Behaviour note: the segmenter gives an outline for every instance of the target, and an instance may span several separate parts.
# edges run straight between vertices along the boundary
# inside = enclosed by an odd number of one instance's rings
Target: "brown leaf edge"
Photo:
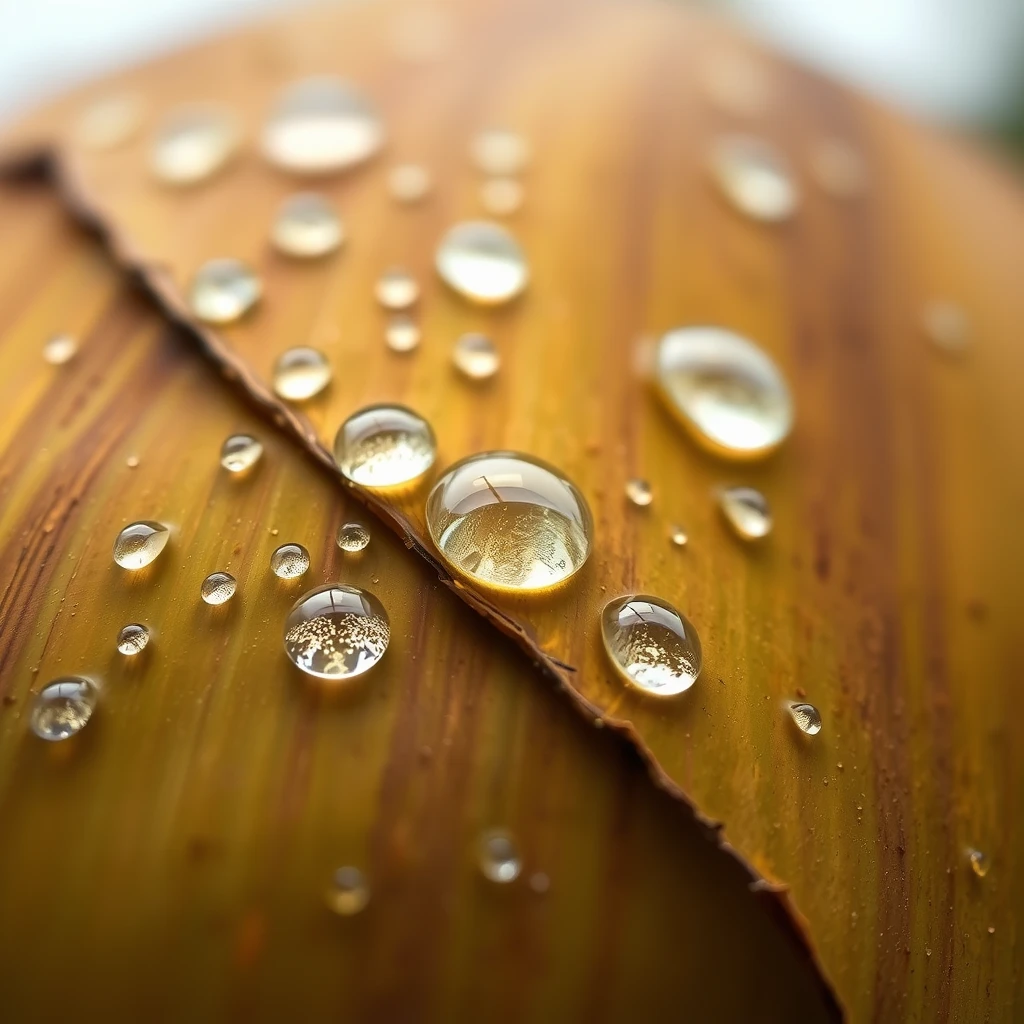
[[[197,342],[204,355],[218,368],[225,379],[278,428],[294,437],[309,456],[391,529],[436,571],[439,580],[487,621],[512,639],[528,656],[543,676],[547,677],[596,728],[609,729],[645,766],[652,782],[681,806],[709,841],[740,865],[749,878],[748,888],[772,920],[806,957],[818,980],[821,997],[834,1020],[844,1021],[845,1013],[815,949],[808,924],[789,897],[788,886],[766,880],[723,836],[724,823],[707,818],[666,772],[629,721],[605,716],[572,685],[577,669],[544,651],[529,628],[489,602],[485,596],[453,577],[432,550],[421,544],[406,516],[378,496],[343,477],[330,450],[320,441],[310,424],[283,403],[211,329],[192,316],[165,266],[145,259],[108,213],[90,198],[80,178],[55,146],[41,145],[0,153],[0,180],[48,182],[73,219],[98,239],[129,279],[149,297],[168,320]]]

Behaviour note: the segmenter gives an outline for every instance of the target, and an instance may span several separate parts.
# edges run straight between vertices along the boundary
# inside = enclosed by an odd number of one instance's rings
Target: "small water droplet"
[[[339,548],[348,553],[362,552],[370,543],[370,532],[362,523],[350,522],[342,524],[339,528],[336,539]]]
[[[343,475],[357,484],[373,488],[405,487],[414,483],[430,469],[436,457],[436,441],[432,428],[424,419],[410,409],[400,405],[380,404],[362,409],[351,416],[341,425],[335,438],[334,455]]]
[[[220,456],[221,465],[233,474],[242,474],[257,464],[263,455],[263,446],[256,438],[246,434],[236,434],[228,437],[222,445]]]
[[[365,161],[380,148],[384,135],[382,124],[367,98],[349,83],[331,76],[306,78],[287,87],[274,107],[262,133],[262,150],[267,160],[277,167],[295,174],[318,175],[339,171]]]
[[[201,585],[201,598],[207,604],[215,606],[222,605],[229,601],[236,594],[237,584],[235,578],[229,573],[222,571],[217,571],[212,573],[204,579]],[[274,571],[280,576],[276,569]]]
[[[810,154],[810,167],[812,175],[822,191],[833,198],[846,200],[855,198],[864,192],[867,180],[867,173],[863,158],[849,143],[837,138],[828,138],[817,141]]]
[[[331,203],[320,194],[307,192],[295,194],[285,199],[279,208],[272,228],[271,239],[277,250],[286,255],[297,258],[310,259],[321,257],[337,250],[343,243],[345,235],[341,220]]]
[[[451,228],[440,242],[435,257],[436,267],[442,279],[459,294],[476,303],[489,305],[506,302],[522,292],[528,280],[528,271],[525,258],[517,241],[505,228],[488,221],[469,221],[460,223]]]
[[[788,710],[794,722],[801,731],[808,735],[816,735],[821,731],[822,721],[819,710],[813,705],[808,703],[793,702],[788,705]]]
[[[48,339],[43,348],[43,356],[46,362],[52,365],[60,365],[66,363],[74,357],[78,350],[78,343],[76,338],[67,334],[58,334]]]
[[[363,874],[357,867],[345,866],[337,869],[325,894],[325,900],[329,909],[340,916],[350,916],[361,912],[368,904],[370,897],[370,888]]]
[[[326,356],[318,350],[310,347],[301,346],[287,349],[276,361],[273,368],[272,376],[274,391],[280,397],[289,401],[305,401],[319,394],[332,379],[332,368]]]
[[[527,593],[549,589],[565,582],[585,564],[591,549],[593,522],[587,502],[577,488],[555,468],[526,454],[501,451],[476,454],[453,465],[432,490],[426,504],[426,519],[431,538],[446,561],[457,572],[486,587]]]
[[[658,344],[655,373],[660,392],[670,409],[697,440],[715,454],[735,458],[756,458],[770,453],[788,436],[794,420],[789,390],[778,367],[762,350],[741,335],[720,327],[698,326],[674,329],[665,334]]]
[[[636,595],[611,601],[602,612],[602,634],[606,650],[613,664],[628,681],[646,692],[658,696],[672,696],[690,689],[702,670],[702,654],[700,640],[694,627],[677,609],[661,599],[646,595]]]
[[[305,574],[310,565],[310,557],[306,548],[300,544],[292,543],[286,543],[275,549],[271,556],[270,565],[272,572],[278,577],[284,579],[295,579]]]
[[[138,131],[142,118],[143,104],[139,96],[129,93],[123,93],[100,98],[85,109],[75,125],[75,139],[82,147],[96,151],[110,151],[128,142]]]
[[[98,697],[98,690],[93,682],[83,677],[70,676],[57,679],[46,686],[36,697],[31,716],[31,727],[36,736],[47,741],[62,741],[80,732],[90,720]]]
[[[637,506],[644,507],[649,506],[653,500],[653,491],[648,481],[638,478],[627,480],[625,487],[625,493],[628,501]]]
[[[673,545],[680,547],[686,546],[688,542],[688,535],[684,529],[679,526],[672,526],[670,533],[670,539]]]
[[[767,500],[761,492],[751,487],[734,486],[721,489],[718,493],[719,506],[726,519],[740,538],[744,540],[754,540],[766,537],[772,529],[772,516]]]
[[[154,140],[150,155],[150,166],[155,176],[164,183],[181,186],[194,184],[210,178],[224,166],[236,151],[240,138],[239,127],[233,115],[226,109],[213,105],[197,105],[179,108],[171,113],[161,126]]]
[[[226,324],[236,321],[249,312],[261,297],[262,284],[255,272],[241,261],[230,258],[217,258],[203,264],[192,279],[189,296],[192,311],[199,319],[212,324]]]
[[[119,532],[114,544],[113,551],[114,561],[123,568],[134,571],[149,565],[159,556],[166,546],[170,535],[166,526],[154,521],[138,521],[127,526]]]
[[[417,348],[420,342],[421,334],[418,322],[411,316],[404,314],[395,314],[389,318],[385,330],[385,340],[388,348],[395,352],[402,353],[407,353]]]
[[[481,204],[486,212],[493,216],[508,216],[514,214],[522,207],[524,199],[524,190],[522,184],[514,178],[500,177],[487,179],[480,187],[480,196]]]
[[[934,300],[927,303],[922,312],[922,326],[927,337],[935,347],[947,353],[956,355],[966,350],[970,342],[970,324],[965,310],[959,304],[946,300]]]
[[[758,221],[775,222],[787,219],[795,212],[799,202],[799,194],[796,183],[783,157],[773,146],[764,140],[745,136],[727,136],[718,140],[713,147],[711,158],[711,169],[715,180],[725,196],[740,212]]]
[[[140,465],[140,461],[139,457],[135,455],[131,455],[126,458],[126,464],[127,468],[133,469],[138,467]]]
[[[429,194],[433,186],[432,178],[429,171],[424,166],[413,163],[395,165],[390,171],[388,177],[388,187],[392,198],[401,203],[412,204],[419,202]]]
[[[416,302],[420,294],[419,286],[415,278],[408,272],[401,268],[396,267],[388,270],[381,275],[377,282],[375,290],[377,299],[384,308],[391,310],[399,310],[408,308]]]
[[[511,176],[521,173],[530,161],[530,149],[526,140],[514,132],[502,129],[489,129],[479,132],[472,140],[470,150],[471,160],[478,170],[490,176]]]
[[[150,630],[144,625],[137,622],[123,626],[119,632],[117,642],[117,649],[122,655],[129,656],[137,655],[146,648],[150,639]]]
[[[461,336],[454,345],[452,356],[455,367],[467,377],[474,380],[480,380],[492,377],[498,371],[500,364],[500,356],[492,340],[483,334],[475,333],[468,333]]]
[[[478,861],[480,869],[486,878],[494,883],[505,884],[513,882],[519,876],[521,869],[521,861],[514,838],[506,830],[492,829],[482,833],[478,840]]]
[[[338,584],[329,584],[309,592],[297,601],[288,614],[284,630],[284,646],[289,659],[301,670],[309,675],[328,680],[348,679],[360,675],[375,666],[385,654],[390,640],[390,622],[384,607],[374,595],[357,587]]]
[[[969,848],[967,852],[968,862],[972,870],[977,877],[982,878],[988,874],[990,863],[988,856],[983,852],[975,848]]]

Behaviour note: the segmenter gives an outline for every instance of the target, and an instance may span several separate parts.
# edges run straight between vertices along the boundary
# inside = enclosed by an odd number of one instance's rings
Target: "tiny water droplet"
[[[235,579],[230,573],[222,571],[217,571],[212,573],[204,579],[201,585],[201,598],[207,604],[215,606],[226,604],[234,595],[238,586]]]
[[[500,129],[488,129],[478,133],[472,140],[470,148],[470,156],[473,163],[478,170],[490,176],[509,176],[518,174],[524,170],[530,159],[530,146],[523,137],[511,131]]]
[[[628,500],[633,504],[637,506],[644,507],[649,506],[653,500],[653,492],[651,486],[645,479],[635,478],[627,481],[625,487],[625,493]]]
[[[211,177],[225,165],[237,149],[240,137],[237,121],[228,110],[214,105],[205,104],[179,108],[171,113],[158,130],[150,154],[150,166],[155,176],[164,183],[178,186],[195,184]]]
[[[328,385],[332,378],[332,368],[326,356],[318,350],[310,347],[301,346],[287,349],[275,362],[272,373],[274,391],[280,397],[289,401],[304,401],[316,396]]]
[[[295,579],[305,574],[310,565],[310,557],[306,548],[300,544],[292,543],[286,543],[275,549],[271,556],[270,565],[272,572],[281,579]]]
[[[302,259],[319,258],[335,251],[342,245],[345,235],[341,220],[331,203],[323,195],[307,192],[295,194],[285,199],[279,208],[271,232],[271,240],[278,251],[289,256]]]
[[[480,196],[481,204],[486,212],[493,216],[508,216],[515,213],[522,207],[524,199],[524,188],[518,180],[506,177],[488,178],[480,187]]]
[[[129,656],[137,655],[146,648],[150,639],[150,630],[144,625],[137,622],[123,626],[119,632],[117,642],[117,649],[122,655]]]
[[[822,191],[834,198],[844,200],[852,199],[864,193],[867,180],[867,171],[861,154],[844,140],[836,138],[825,138],[817,142],[811,151],[810,166],[812,175]]]
[[[478,840],[478,861],[480,869],[486,878],[490,881],[501,884],[511,883],[519,876],[521,869],[521,861],[514,838],[506,830],[492,829],[482,833]]]
[[[384,607],[374,595],[357,587],[338,584],[329,584],[307,593],[294,604],[285,621],[284,646],[289,659],[306,674],[328,680],[348,679],[360,675],[375,666],[385,654],[390,640],[390,622]]]
[[[724,195],[737,210],[755,220],[767,222],[777,222],[789,218],[795,211],[799,202],[799,194],[796,183],[783,157],[771,144],[763,140],[746,136],[726,136],[716,141],[711,154],[711,170],[715,180]]]
[[[189,299],[192,311],[199,319],[211,324],[227,324],[238,320],[253,308],[262,295],[262,284],[255,272],[241,261],[230,258],[217,258],[204,263],[195,274],[190,285]]]
[[[370,888],[363,874],[357,867],[345,866],[337,869],[325,894],[325,900],[329,909],[340,916],[350,916],[361,912],[368,904],[370,897]]]
[[[788,709],[793,721],[802,732],[808,735],[816,735],[821,731],[822,721],[819,710],[812,704],[795,702],[788,705]]]
[[[82,147],[96,151],[110,151],[128,142],[138,131],[142,118],[143,104],[138,94],[124,93],[101,98],[85,109],[75,125],[75,139]]]
[[[688,541],[688,534],[680,526],[675,526],[671,528],[670,537],[672,544],[678,547],[683,547],[687,545]]]
[[[250,435],[244,434],[236,434],[228,437],[222,445],[220,456],[221,465],[233,474],[242,474],[257,464],[263,455],[263,447],[260,441]]]
[[[607,604],[602,614],[602,634],[606,650],[613,664],[628,681],[646,692],[658,696],[672,696],[688,690],[699,676],[702,668],[702,654],[700,641],[694,626],[677,609],[661,599],[646,594],[617,599]]]
[[[763,494],[754,488],[742,486],[734,486],[721,489],[718,493],[719,506],[727,521],[741,539],[750,541],[766,537],[772,529],[772,518],[769,504]]]
[[[377,281],[375,292],[378,301],[385,308],[391,310],[400,310],[405,309],[413,305],[419,297],[420,291],[417,281],[410,273],[402,268],[394,267],[384,272]]]
[[[113,552],[114,561],[123,568],[134,571],[149,565],[159,556],[166,546],[170,535],[166,526],[154,521],[139,521],[128,525],[120,531],[114,543]]]
[[[459,294],[476,303],[488,305],[506,302],[522,292],[528,280],[528,271],[525,258],[517,241],[506,229],[495,223],[484,221],[468,221],[457,224],[448,231],[439,244],[435,258],[436,268],[442,279]]]
[[[962,306],[947,300],[934,300],[927,303],[922,312],[922,326],[927,337],[935,347],[947,353],[956,355],[966,350],[970,342],[970,325],[968,317]]]
[[[410,204],[419,202],[429,194],[433,186],[433,182],[429,171],[424,166],[413,163],[395,165],[390,171],[388,177],[388,187],[392,198],[401,203]]]
[[[389,317],[385,330],[385,340],[388,348],[395,352],[402,353],[407,353],[417,348],[420,342],[421,333],[418,322],[411,316],[399,313]]]
[[[76,338],[67,334],[58,334],[48,339],[43,348],[43,356],[46,362],[52,365],[62,365],[72,359],[78,351],[78,343]]]
[[[500,365],[500,356],[492,340],[481,333],[468,333],[461,336],[454,345],[452,354],[453,362],[457,369],[467,377],[474,380],[482,380],[494,376]]]
[[[990,863],[988,856],[983,852],[975,848],[969,848],[967,852],[968,861],[972,870],[977,877],[982,878],[988,874]]]
[[[370,532],[362,523],[350,522],[342,524],[339,528],[336,539],[339,548],[348,553],[362,552],[370,543]]]
[[[83,677],[70,676],[57,679],[46,686],[36,698],[31,715],[31,727],[36,736],[47,741],[62,741],[80,732],[90,720],[98,697],[98,690],[93,682]]]
[[[335,438],[334,455],[343,475],[354,483],[373,488],[405,487],[416,481],[430,469],[436,457],[436,441],[432,428],[424,419],[410,409],[400,405],[380,404],[362,409],[351,416],[341,425]]]
[[[588,504],[578,489],[555,468],[531,456],[514,452],[501,451],[476,454],[453,465],[432,490],[426,504],[426,519],[431,538],[448,564],[457,572],[486,587],[525,593],[546,590],[564,583],[584,565],[591,551],[593,523]]]

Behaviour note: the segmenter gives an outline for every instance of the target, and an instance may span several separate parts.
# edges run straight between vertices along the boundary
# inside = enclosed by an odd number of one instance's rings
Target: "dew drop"
[[[408,308],[416,302],[420,294],[419,286],[415,278],[407,271],[401,268],[395,267],[384,272],[377,281],[375,292],[378,301],[385,308],[391,310],[400,310]]]
[[[388,348],[395,352],[404,353],[412,351],[419,346],[421,334],[419,324],[414,318],[406,314],[397,313],[389,318],[385,329],[385,340]]]
[[[306,78],[289,86],[280,97],[263,130],[262,150],[267,160],[283,170],[302,175],[319,175],[339,171],[365,161],[380,148],[384,135],[380,120],[365,96],[349,83],[331,76]]]
[[[484,832],[478,837],[478,861],[481,872],[490,881],[501,884],[509,884],[517,879],[521,870],[521,861],[514,838],[506,830],[492,829]]]
[[[354,522],[343,523],[339,528],[336,539],[339,548],[348,553],[362,552],[368,545],[370,541],[370,534],[367,528],[362,524]]]
[[[222,445],[220,456],[220,462],[223,467],[233,474],[240,474],[249,470],[259,462],[263,454],[263,446],[256,438],[246,434],[236,434],[228,437]]]
[[[501,177],[487,179],[480,187],[480,201],[485,211],[492,216],[508,216],[514,214],[522,207],[524,198],[524,190],[522,184],[514,178]]]
[[[306,674],[328,680],[348,679],[360,675],[375,666],[385,654],[390,640],[390,622],[384,607],[374,595],[357,587],[338,584],[329,584],[310,591],[297,601],[286,618],[284,632],[284,646],[289,659]]]
[[[285,199],[279,208],[271,232],[271,240],[278,251],[288,256],[303,259],[314,259],[334,252],[342,245],[345,235],[341,220],[331,203],[320,194],[307,192],[295,194]]]
[[[685,547],[688,542],[688,535],[682,527],[678,526],[672,526],[670,533],[670,539],[672,544],[677,547]]]
[[[965,310],[959,304],[946,300],[934,300],[926,304],[922,312],[922,326],[927,337],[936,348],[953,355],[959,354],[966,350],[970,342],[970,324]]]
[[[134,571],[149,565],[159,556],[166,546],[170,535],[166,526],[154,521],[137,521],[122,529],[115,540],[113,550],[114,561],[123,568]]]
[[[590,553],[594,525],[587,502],[577,488],[555,468],[526,454],[504,451],[476,454],[453,465],[432,490],[426,503],[426,519],[432,540],[448,564],[459,573],[488,588],[525,593],[545,590],[562,584],[582,568]]]
[[[698,441],[715,454],[733,458],[756,458],[770,453],[789,435],[793,420],[792,402],[786,382],[774,362],[759,348],[746,338],[727,329],[713,326],[694,326],[674,329],[665,334],[658,344],[655,373],[660,392],[669,408]]]
[[[719,506],[727,521],[741,539],[750,541],[766,537],[772,529],[772,519],[769,505],[763,494],[754,488],[742,486],[735,486],[721,489],[718,493]]]
[[[123,655],[131,657],[140,653],[147,647],[150,639],[150,630],[144,625],[137,622],[123,626],[119,632],[117,642],[117,650]]]
[[[649,506],[653,500],[653,492],[649,482],[643,479],[635,478],[627,481],[625,488],[625,493],[629,502],[637,506],[644,507]]]
[[[814,705],[807,703],[799,703],[795,702],[788,705],[790,715],[800,731],[808,735],[816,735],[821,731],[822,723],[820,713]]]
[[[201,597],[206,604],[214,606],[222,605],[229,601],[236,594],[237,584],[235,578],[229,573],[222,571],[212,573],[204,579],[201,585]]]
[[[31,727],[36,736],[48,741],[62,741],[80,732],[90,720],[98,697],[98,690],[93,682],[83,677],[70,676],[57,679],[46,686],[36,698],[31,715]]]
[[[274,391],[280,397],[289,401],[305,401],[317,395],[328,385],[332,377],[332,368],[326,356],[318,350],[310,347],[301,346],[288,349],[276,360],[272,373]]]
[[[325,893],[325,901],[328,909],[341,916],[352,916],[364,910],[370,899],[370,888],[363,874],[357,867],[345,866],[337,869],[334,873],[330,884]]]
[[[262,291],[261,281],[253,270],[241,261],[230,258],[217,258],[204,263],[192,279],[189,296],[191,309],[199,319],[212,324],[227,324],[238,320],[253,308],[260,298]]]
[[[490,129],[479,132],[471,141],[470,154],[472,162],[479,171],[491,176],[510,176],[518,174],[526,168],[530,159],[530,148],[525,139],[514,132],[502,129]]]
[[[353,414],[339,428],[334,444],[334,454],[342,474],[351,481],[370,488],[407,487],[422,477],[433,464],[436,456],[436,439],[428,422],[411,410],[401,405],[380,404],[365,408]]]
[[[393,199],[404,204],[413,204],[421,201],[429,194],[433,186],[433,182],[429,171],[424,166],[413,163],[405,163],[394,166],[390,171],[388,177],[388,189]]]
[[[225,165],[237,149],[240,138],[238,124],[230,112],[215,105],[197,105],[180,108],[172,112],[160,128],[154,140],[150,155],[150,166],[155,176],[164,183],[181,186],[194,184],[210,178]]]
[[[110,151],[128,142],[138,131],[142,118],[143,104],[139,96],[129,93],[112,95],[99,99],[84,110],[75,126],[75,137],[77,142],[86,149],[97,151]]]
[[[828,138],[817,141],[810,154],[810,168],[813,178],[825,193],[834,198],[844,200],[856,198],[864,192],[867,180],[867,173],[863,158],[849,143],[837,138]]]
[[[286,543],[275,549],[271,556],[270,565],[272,572],[281,579],[295,579],[305,574],[310,565],[310,557],[306,547],[296,543]]]
[[[528,271],[524,255],[517,241],[506,229],[495,223],[484,221],[468,221],[457,224],[446,233],[437,250],[435,260],[438,273],[447,284],[464,297],[476,303],[489,305],[506,302],[522,292],[527,283]]]
[[[43,356],[46,362],[52,365],[61,365],[71,360],[76,354],[78,350],[78,343],[76,338],[67,334],[58,334],[48,339],[43,348]]]
[[[461,336],[454,345],[452,355],[454,364],[459,371],[467,377],[474,380],[480,380],[493,377],[500,367],[500,356],[492,340],[483,334],[475,333],[468,333]]]
[[[726,198],[742,213],[758,221],[775,222],[787,219],[795,212],[799,202],[799,193],[794,179],[783,157],[772,145],[763,140],[745,136],[728,136],[718,140],[713,147],[711,159],[712,174]]]
[[[977,877],[982,878],[987,875],[990,867],[990,862],[988,856],[983,852],[975,848],[969,848],[967,852],[968,862],[972,870]]]

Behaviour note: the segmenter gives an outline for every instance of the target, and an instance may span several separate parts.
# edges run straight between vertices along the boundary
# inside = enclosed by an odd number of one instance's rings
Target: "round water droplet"
[[[65,334],[59,334],[48,339],[43,348],[43,355],[46,362],[52,365],[61,365],[71,360],[76,354],[78,350],[78,342],[73,336]]]
[[[721,489],[718,494],[719,506],[726,519],[740,538],[746,540],[756,540],[767,536],[772,528],[772,517],[767,500],[761,492],[753,488],[742,486],[736,486]]]
[[[795,212],[799,202],[799,195],[796,183],[783,157],[772,145],[762,140],[745,136],[728,136],[718,140],[714,146],[711,158],[711,170],[718,185],[727,199],[741,212],[758,221],[775,222],[787,219]]]
[[[458,224],[449,230],[440,243],[435,256],[436,267],[442,279],[451,287],[467,299],[480,304],[496,304],[508,301],[523,291],[528,279],[528,271],[524,255],[518,243],[508,231],[499,225],[484,221],[470,221]]]
[[[191,283],[189,296],[191,309],[199,319],[212,324],[228,324],[239,319],[252,309],[262,294],[262,284],[253,270],[239,260],[228,258],[219,258],[208,261],[199,268]]]
[[[413,317],[405,314],[396,314],[389,318],[385,330],[385,340],[388,348],[395,352],[404,353],[409,352],[417,348],[420,342],[421,334],[419,325]]]
[[[834,198],[845,200],[855,198],[864,192],[867,180],[867,173],[863,158],[849,143],[837,138],[828,138],[817,141],[810,154],[810,168],[813,177],[823,191]]]
[[[822,723],[820,713],[814,705],[807,703],[794,703],[789,704],[788,709],[793,721],[802,732],[808,735],[816,735],[821,731]]]
[[[275,575],[283,579],[295,579],[305,574],[310,565],[310,557],[306,548],[300,544],[292,543],[286,543],[275,549],[271,556],[270,567]]]
[[[263,445],[255,438],[246,434],[235,434],[227,438],[221,448],[220,461],[222,466],[233,474],[242,474],[257,464],[263,455]]]
[[[226,603],[234,596],[237,586],[235,578],[227,572],[217,571],[206,577],[201,584],[201,596],[203,601],[209,605],[218,606]]]
[[[46,686],[37,696],[31,715],[31,728],[39,738],[49,741],[62,741],[80,732],[90,720],[98,697],[98,690],[93,682],[83,677],[70,676],[57,679]]]
[[[357,587],[338,584],[329,584],[305,594],[292,608],[285,622],[284,647],[289,659],[306,674],[328,680],[341,680],[358,676],[375,666],[385,654],[390,640],[390,622],[384,607],[374,595]]]
[[[943,351],[954,355],[959,354],[966,350],[970,342],[970,324],[965,310],[959,304],[946,300],[935,300],[926,304],[922,312],[922,324],[925,334],[935,347]]]
[[[987,875],[990,867],[990,862],[988,856],[983,852],[975,848],[969,848],[967,851],[968,862],[972,870],[977,877],[982,878]]]
[[[789,390],[777,366],[762,350],[742,336],[724,328],[709,326],[677,328],[665,334],[659,342],[656,359],[656,381],[669,407],[699,442],[716,454],[736,458],[756,458],[770,453],[789,435],[793,420],[793,410]]]
[[[318,350],[310,347],[301,346],[286,350],[275,362],[272,373],[273,387],[278,396],[289,401],[305,401],[319,394],[328,384],[332,377],[332,368],[325,355]]]
[[[515,840],[506,830],[492,829],[481,834],[478,840],[478,863],[483,874],[488,880],[501,884],[511,883],[519,876],[522,866]]]
[[[415,303],[419,297],[419,286],[415,278],[406,270],[396,267],[388,270],[380,276],[375,287],[376,296],[381,305],[387,309],[394,310],[399,310],[407,308]]]
[[[390,194],[396,201],[407,204],[417,203],[426,197],[434,185],[429,171],[421,165],[412,163],[395,165],[388,174],[388,186]]]
[[[114,561],[123,568],[134,571],[149,565],[157,558],[164,549],[169,539],[170,534],[166,526],[153,521],[139,521],[131,524],[122,529],[116,538],[113,549]]]
[[[524,190],[522,185],[518,180],[511,178],[490,178],[483,183],[480,188],[480,196],[481,204],[487,213],[493,216],[508,216],[518,211],[522,206],[524,198]]]
[[[150,156],[151,169],[157,178],[167,184],[180,185],[194,184],[209,178],[224,166],[237,149],[240,137],[238,124],[230,112],[214,105],[198,105],[179,108],[166,119],[155,137]]]
[[[290,86],[282,94],[264,128],[261,147],[266,158],[277,167],[296,174],[317,175],[339,171],[365,161],[380,148],[384,135],[381,123],[366,97],[350,84],[338,78],[326,76],[305,79]]]
[[[279,208],[272,228],[271,239],[277,250],[288,256],[305,259],[318,258],[335,251],[341,246],[345,237],[341,220],[331,203],[324,197],[316,193],[298,193],[285,199]]]
[[[426,519],[433,542],[449,565],[457,572],[486,587],[525,593],[545,590],[563,584],[583,566],[590,553],[593,524],[588,504],[575,486],[556,469],[526,454],[499,451],[474,455],[455,464],[434,487],[427,500]]]
[[[368,407],[350,416],[339,429],[334,442],[334,455],[343,475],[357,484],[373,488],[405,487],[420,479],[432,466],[436,456],[436,441],[432,428],[422,417],[404,406],[381,404]]]
[[[680,547],[686,546],[688,542],[688,535],[684,529],[679,526],[673,526],[670,532],[670,539],[673,545]]]
[[[523,137],[511,131],[499,129],[489,129],[479,133],[473,138],[470,149],[471,160],[478,170],[490,176],[508,176],[515,175],[523,171],[529,162],[530,156],[529,145]]]
[[[142,119],[143,104],[139,96],[129,93],[106,96],[96,101],[83,112],[75,126],[75,140],[85,148],[97,151],[106,151],[114,149],[128,142],[138,131]]]
[[[359,523],[352,522],[342,524],[337,533],[337,545],[344,551],[348,553],[362,552],[368,545],[370,541],[370,534],[367,528]]]
[[[602,634],[606,650],[613,664],[627,680],[647,693],[659,696],[672,696],[688,690],[699,676],[702,668],[701,644],[695,628],[678,610],[660,599],[646,595],[637,595],[611,601],[602,612]]]
[[[491,338],[478,333],[466,333],[458,339],[453,349],[453,362],[457,369],[471,379],[480,380],[492,377],[499,370],[500,360],[499,354]]]
[[[363,874],[357,867],[345,866],[336,870],[325,894],[325,901],[329,909],[340,916],[350,916],[361,912],[368,904],[370,897],[370,888]]]
[[[649,483],[643,479],[635,478],[627,481],[625,488],[625,493],[628,500],[633,504],[637,506],[644,507],[649,506],[653,500],[653,492]]]
[[[144,624],[134,623],[123,626],[119,632],[117,642],[117,650],[123,655],[131,657],[138,654],[146,648],[150,639],[149,629]]]

